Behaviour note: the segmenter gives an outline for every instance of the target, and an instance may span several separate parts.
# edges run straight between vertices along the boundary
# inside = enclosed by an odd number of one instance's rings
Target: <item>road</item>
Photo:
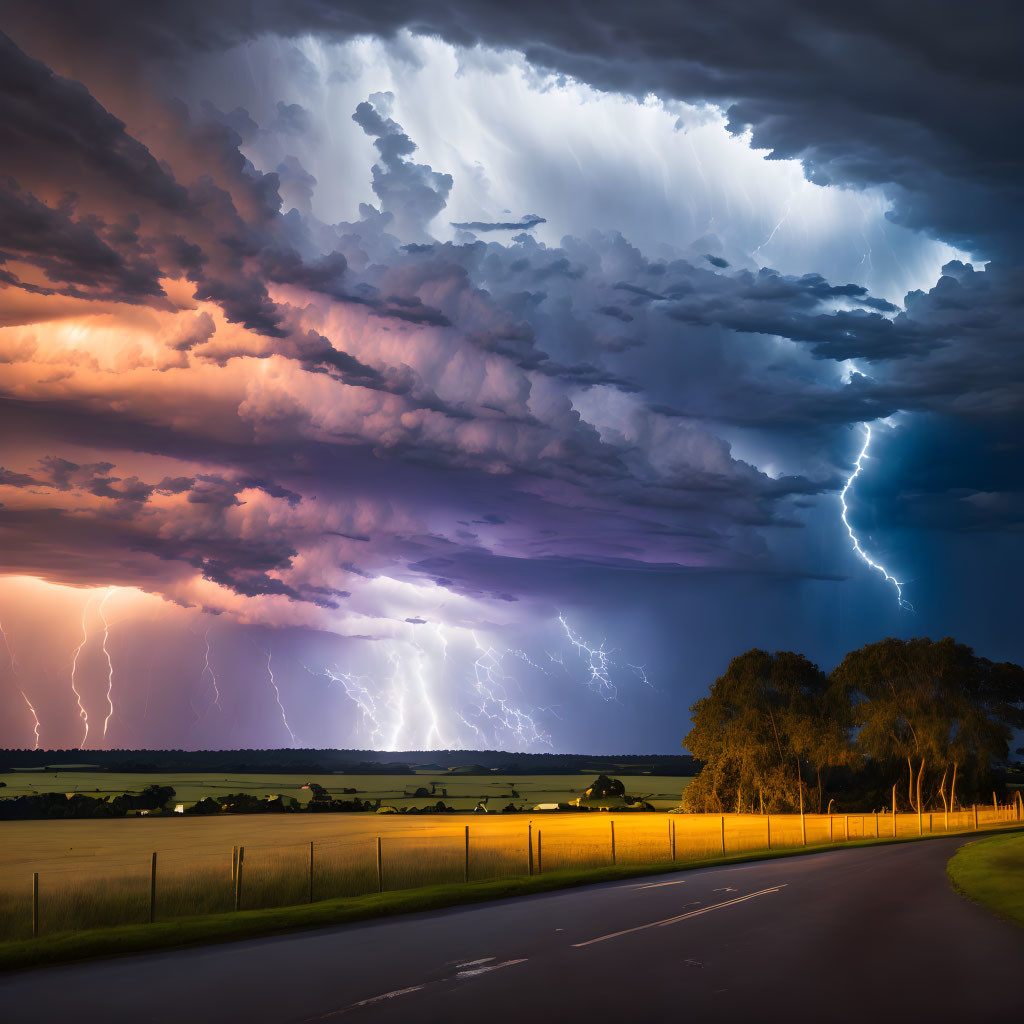
[[[638,879],[389,920],[215,946],[47,969],[0,977],[0,1005],[5,1023],[236,1022],[282,1024],[317,1021],[487,1023],[491,1024],[687,1018],[694,1021],[1003,1021],[1021,1018],[1024,932],[955,895],[945,879],[945,863],[962,838],[878,848],[855,849]]]

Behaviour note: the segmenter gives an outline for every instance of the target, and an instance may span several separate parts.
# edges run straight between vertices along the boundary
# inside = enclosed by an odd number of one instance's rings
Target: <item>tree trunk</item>
[[[954,761],[953,768],[953,772],[950,795],[950,809],[955,812],[956,808],[955,792],[955,788],[957,776],[957,770],[958,764]]]
[[[948,772],[948,764],[944,768],[944,773],[940,785],[940,795],[943,801],[944,806],[944,810],[948,815],[949,807],[945,792],[945,785]]]
[[[916,807],[914,801],[914,775],[911,758],[910,756],[907,757],[908,767],[908,799],[910,804],[911,810],[916,811]]]

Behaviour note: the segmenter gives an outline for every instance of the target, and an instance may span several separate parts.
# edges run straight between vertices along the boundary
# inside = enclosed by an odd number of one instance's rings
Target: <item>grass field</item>
[[[310,842],[313,846],[313,899],[361,896],[378,890],[377,843],[380,838],[383,886],[386,891],[460,882],[466,879],[466,827],[469,831],[469,880],[506,879],[527,875],[532,850],[535,872],[579,871],[611,865],[613,858],[620,867],[696,859],[755,851],[801,846],[800,816],[678,815],[634,813],[397,816],[371,814],[310,814],[135,817],[121,819],[3,822],[0,830],[0,942],[30,936],[32,873],[39,873],[39,932],[44,935],[149,921],[151,854],[159,854],[155,912],[159,921],[233,910],[232,847],[245,846],[241,908],[273,908],[310,901]],[[806,816],[807,844],[814,845],[890,837],[893,817],[866,815]],[[908,814],[897,817],[898,836],[908,838],[918,835],[918,818]],[[1010,824],[1009,810],[998,819],[991,808],[979,815],[981,826]],[[942,814],[922,818],[924,832],[944,832]],[[951,816],[950,830],[972,828],[970,813]]]
[[[965,896],[1024,927],[1024,834],[991,837],[966,845],[957,851],[946,867],[954,887]]]
[[[316,775],[227,775],[176,773],[121,774],[86,770],[63,770],[59,771],[25,771],[0,773],[0,780],[7,786],[0,789],[0,798],[46,792],[85,793],[94,796],[115,795],[154,784],[174,787],[178,802],[193,803],[205,797],[244,792],[260,797],[282,794],[306,803],[311,795],[300,787],[312,780],[343,799],[342,788],[354,788],[361,800],[377,800],[397,807],[430,805],[440,800],[457,809],[470,810],[486,796],[489,809],[499,810],[510,802],[528,807],[544,802],[567,801],[581,794],[594,780],[594,773],[566,775],[449,775],[443,772],[412,775],[358,775],[338,774]],[[646,796],[657,810],[667,810],[678,805],[689,778],[654,776],[621,776],[629,794]],[[432,783],[436,794],[429,798],[411,796],[420,786],[430,791]]]

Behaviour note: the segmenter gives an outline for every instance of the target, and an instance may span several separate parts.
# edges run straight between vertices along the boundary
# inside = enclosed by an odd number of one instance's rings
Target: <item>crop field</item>
[[[321,899],[450,882],[520,876],[533,873],[600,867],[610,864],[653,864],[804,845],[799,815],[692,815],[653,813],[531,813],[524,814],[400,816],[368,813],[278,814],[3,822],[0,827],[0,941],[30,936],[32,873],[39,874],[39,934],[46,934],[149,920],[152,854],[158,854],[154,915],[159,920],[232,910],[237,894],[241,909],[283,906]],[[893,816],[868,814],[805,817],[808,846],[893,836]],[[942,813],[897,816],[896,829],[899,838],[948,831]],[[1017,824],[1013,808],[979,808],[979,828]],[[973,830],[971,811],[949,815],[948,832]],[[236,886],[234,847],[244,847],[241,883]]]
[[[355,774],[297,775],[226,775],[182,773],[122,774],[87,770],[25,771],[0,773],[6,788],[0,788],[0,798],[47,792],[83,793],[96,797],[140,790],[151,784],[174,787],[177,801],[191,804],[205,797],[244,792],[261,798],[278,794],[294,797],[301,803],[309,801],[310,793],[301,787],[308,782],[319,783],[340,799],[344,788],[357,790],[348,795],[397,807],[428,807],[441,800],[458,810],[472,810],[480,800],[486,799],[489,810],[500,810],[510,802],[530,808],[538,803],[568,801],[578,796],[595,780],[593,772],[568,775],[465,775],[440,772],[411,775]],[[667,810],[678,806],[689,777],[621,776],[629,794],[645,796],[656,810]],[[418,787],[434,793],[429,797],[414,797]]]

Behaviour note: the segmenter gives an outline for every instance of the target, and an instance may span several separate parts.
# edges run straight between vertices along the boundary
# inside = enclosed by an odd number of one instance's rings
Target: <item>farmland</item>
[[[594,779],[594,772],[562,775],[468,775],[436,771],[412,775],[346,774],[299,775],[295,774],[158,773],[128,774],[91,770],[85,768],[0,773],[6,788],[0,789],[0,799],[45,792],[82,793],[97,797],[141,790],[148,785],[171,786],[175,791],[177,801],[189,804],[208,796],[247,793],[261,798],[281,794],[307,803],[311,793],[301,787],[313,781],[339,796],[343,789],[354,789],[359,798],[399,807],[424,807],[442,800],[455,810],[472,810],[480,800],[486,799],[489,810],[499,810],[511,802],[529,808],[539,803],[567,801],[580,795]],[[678,805],[688,777],[644,776],[622,776],[630,795],[645,795],[656,810],[667,810]],[[414,797],[418,788],[435,791],[428,797]]]
[[[536,812],[519,814],[384,815],[369,813],[129,817],[120,819],[15,821],[0,824],[0,942],[31,935],[31,885],[34,872],[39,876],[39,933],[45,935],[149,920],[152,856],[158,857],[153,915],[158,920],[226,912],[238,905],[242,909],[283,906],[389,890],[441,884],[627,865],[653,865],[793,847],[885,840],[894,834],[891,814],[808,815],[801,825],[800,815],[687,815],[644,812],[567,814]],[[972,812],[952,814],[899,815],[895,826],[899,839],[973,829]],[[979,809],[980,828],[1016,825],[1013,807]],[[243,883],[235,884],[234,847],[244,847]],[[394,792],[395,780],[377,778],[381,793]],[[486,780],[468,778],[464,783],[479,790]]]

